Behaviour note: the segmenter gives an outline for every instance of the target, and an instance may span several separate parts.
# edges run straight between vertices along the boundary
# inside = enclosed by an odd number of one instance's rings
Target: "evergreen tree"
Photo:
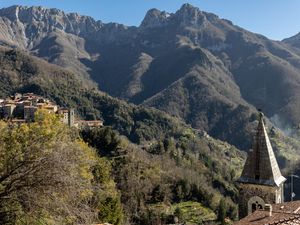
[[[223,197],[220,201],[218,209],[218,221],[220,221],[222,225],[226,224],[225,223],[226,213],[226,203],[224,198]]]

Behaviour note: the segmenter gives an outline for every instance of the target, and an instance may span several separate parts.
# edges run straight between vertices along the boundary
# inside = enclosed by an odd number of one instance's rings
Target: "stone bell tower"
[[[286,180],[281,173],[270,142],[265,126],[263,118],[263,113],[259,113],[259,121],[252,148],[249,153],[241,176],[238,181],[239,183],[239,219],[243,218],[257,209],[263,209],[266,204],[282,203],[284,200],[284,183]]]

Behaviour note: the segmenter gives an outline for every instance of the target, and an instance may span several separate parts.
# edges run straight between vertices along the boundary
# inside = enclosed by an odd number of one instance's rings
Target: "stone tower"
[[[70,109],[68,112],[68,125],[71,127],[73,127],[75,123],[75,110],[74,109]]]
[[[257,209],[263,209],[266,204],[282,203],[284,194],[284,183],[286,179],[282,176],[276,159],[264,124],[263,113],[260,113],[260,116],[258,125],[252,148],[249,153],[241,176],[239,180],[239,219],[243,218]]]

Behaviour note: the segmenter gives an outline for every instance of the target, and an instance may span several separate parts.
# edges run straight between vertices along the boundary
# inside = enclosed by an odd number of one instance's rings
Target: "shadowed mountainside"
[[[103,119],[105,127],[100,132],[103,136],[96,133],[90,137],[99,140],[88,143],[98,148],[98,142],[102,143],[99,152],[111,160],[117,185],[120,191],[126,215],[131,222],[149,220],[146,213],[156,213],[160,209],[157,219],[161,216],[161,206],[167,213],[173,215],[168,209],[174,205],[194,205],[197,200],[197,207],[206,219],[216,219],[215,213],[220,199],[223,195],[227,196],[228,212],[233,219],[236,215],[236,209],[234,203],[236,198],[237,190],[233,181],[240,172],[245,156],[242,152],[229,144],[203,135],[176,118],[158,110],[130,104],[109,96],[94,89],[87,89],[79,79],[71,72],[55,65],[50,64],[45,61],[29,55],[22,51],[0,47],[0,99],[16,92],[33,92],[51,99],[61,106],[72,107],[83,117],[93,114],[95,118]],[[111,128],[124,137],[111,133]],[[186,221],[191,220],[190,214],[186,216]],[[138,212],[134,209],[139,204]],[[135,192],[139,195],[127,194]],[[107,146],[102,144],[107,142]],[[121,142],[114,138],[122,140]]]
[[[139,27],[131,27],[114,23],[105,24],[90,17],[72,13],[68,14],[56,9],[46,9],[42,7],[30,7],[14,6],[0,10],[0,40],[2,44],[28,50],[30,53],[71,70],[86,88],[99,86],[101,90],[111,95],[134,103],[157,108],[183,119],[197,129],[205,130],[215,137],[226,140],[240,148],[246,149],[250,147],[248,132],[252,127],[253,116],[256,108],[261,108],[269,118],[276,118],[273,122],[279,126],[284,123],[286,127],[296,126],[300,121],[300,75],[300,58],[296,44],[292,44],[287,40],[280,42],[270,40],[260,35],[249,32],[213,14],[204,12],[190,4],[185,4],[175,13],[162,12],[156,9],[149,10]]]

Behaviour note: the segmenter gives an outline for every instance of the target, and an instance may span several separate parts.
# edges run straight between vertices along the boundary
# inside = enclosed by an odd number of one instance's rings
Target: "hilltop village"
[[[74,109],[65,108],[61,107],[47,99],[41,96],[32,93],[28,93],[22,94],[17,93],[5,99],[0,99],[0,118],[17,124],[33,122],[34,120],[35,112],[40,109],[48,111],[46,112],[60,115],[61,122],[71,127],[75,127],[81,129],[97,127],[103,126],[103,122],[100,120],[95,120],[91,121],[83,120],[78,119],[75,113]]]

